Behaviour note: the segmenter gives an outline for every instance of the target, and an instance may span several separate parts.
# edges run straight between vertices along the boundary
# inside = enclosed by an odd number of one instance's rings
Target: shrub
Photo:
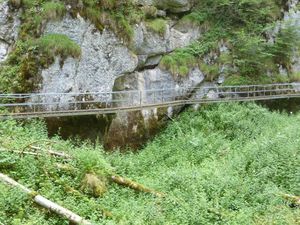
[[[294,73],[289,76],[289,80],[292,82],[300,82],[300,72],[296,73]]]
[[[157,11],[158,11],[156,7],[152,6],[143,6],[142,9],[143,13],[145,14],[146,18],[155,18],[157,15]]]
[[[173,54],[167,55],[163,57],[160,63],[160,67],[167,70],[170,70],[173,75],[175,76],[179,75],[185,77],[189,72],[191,67],[192,67],[196,65],[196,60],[194,56],[186,52],[182,51],[177,51],[179,52],[174,52]]]
[[[165,20],[161,19],[156,19],[148,21],[147,20],[146,26],[151,30],[163,36],[165,33],[167,28],[167,24]]]
[[[73,159],[63,159],[50,157],[46,154],[39,157],[0,151],[0,171],[9,175],[26,186],[97,224],[148,224],[151,218],[151,224],[297,224],[299,208],[293,206],[291,202],[282,198],[282,194],[299,195],[299,157],[300,141],[298,137],[300,132],[300,117],[273,112],[254,104],[220,104],[203,106],[199,111],[188,110],[173,120],[165,130],[139,152],[116,153],[104,153],[102,146],[83,143],[74,144],[70,141],[64,141],[57,137],[48,140],[45,124],[36,120],[20,124],[15,121],[0,121],[0,138],[1,148],[16,150],[26,149],[29,144],[36,145],[44,149],[52,149],[72,155]],[[47,225],[68,224],[62,218],[37,208],[29,198],[18,191],[0,183],[0,222],[6,224],[43,224]],[[140,193],[108,183],[103,175],[115,171],[120,174],[165,194],[164,198],[158,198],[146,193]],[[105,217],[107,210],[111,211],[112,218]]]
[[[43,13],[43,17],[48,20],[54,20],[62,18],[65,15],[66,11],[64,4],[60,2],[46,2],[42,5]]]
[[[59,34],[47,34],[47,35],[41,37],[41,38],[37,39],[35,43],[38,47],[43,53],[44,54],[50,58],[59,55],[63,58],[65,58],[69,56],[76,58],[80,57],[81,53],[81,51],[80,46],[71,40],[65,35]]]

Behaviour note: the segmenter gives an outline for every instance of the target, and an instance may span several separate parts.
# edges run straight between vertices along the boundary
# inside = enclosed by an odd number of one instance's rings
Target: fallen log
[[[20,190],[29,195],[33,195],[33,201],[39,205],[57,214],[66,218],[72,223],[77,224],[89,225],[93,224],[78,215],[67,209],[49,200],[42,196],[37,194],[33,191],[29,189],[17,182],[11,178],[4,174],[0,173],[0,180],[5,183],[11,186],[19,188]]]
[[[39,147],[34,146],[30,145],[28,147],[34,150],[42,151],[50,154],[51,155],[67,159],[71,159],[72,157],[70,155],[60,152],[49,150],[45,150]]]
[[[120,185],[133,189],[137,191],[154,194],[154,195],[158,197],[162,197],[165,195],[164,194],[151,189],[146,187],[143,185],[126,178],[122,177],[118,175],[110,175],[110,180]],[[34,150],[39,150],[44,152],[48,152],[49,154],[54,156],[63,158],[68,159],[72,159],[72,156],[68,155],[64,153],[55,152],[48,150],[44,150],[38,147],[32,146],[28,146]],[[31,152],[17,151],[14,150],[10,152],[13,152],[22,154],[27,154],[39,156],[43,154],[35,152]],[[63,167],[64,166],[58,165],[58,168],[61,169],[67,169]],[[68,167],[68,170],[71,170],[70,167]],[[9,151],[11,150],[6,150]]]
[[[22,151],[12,150],[4,149],[0,149],[0,152],[9,152],[19,154],[24,154],[36,156],[41,156],[42,154],[34,152]]]
[[[40,142],[46,142],[47,144],[56,143],[58,143],[56,141],[44,139],[38,139],[40,140],[36,140],[26,145],[22,150],[24,150],[30,146],[31,145],[33,145]]]
[[[126,178],[116,175],[112,175],[111,178],[112,181],[120,185],[128,187],[137,191],[143,192],[150,193],[158,197],[164,197],[164,194],[151,189],[144,186],[143,185]]]
[[[294,204],[300,206],[300,196],[296,196],[288,194],[281,194],[282,197]]]
[[[43,156],[44,154],[38,152],[26,151],[11,150],[7,149],[0,149],[0,152],[9,152],[19,154],[31,155],[36,156]],[[63,158],[67,159],[71,159],[71,157],[63,153],[54,152],[54,151],[47,150],[42,152],[44,152],[44,153],[54,156]]]
[[[164,193],[158,192],[152,189],[148,188],[141,184],[126,178],[122,177],[118,175],[114,175],[110,174],[109,176],[108,174],[108,179],[117,184],[123,186],[133,189],[137,191],[148,193],[150,193],[158,197],[164,197],[165,195]],[[76,170],[75,168],[71,166],[67,166],[62,164],[57,164],[57,167],[68,172],[75,172]],[[97,175],[93,175],[96,177],[97,179]]]

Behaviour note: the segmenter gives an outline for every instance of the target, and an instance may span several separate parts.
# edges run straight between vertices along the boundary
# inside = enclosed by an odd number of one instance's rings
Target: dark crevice
[[[159,65],[157,64],[158,65],[154,65],[144,66],[142,67],[137,69],[136,71],[138,72],[142,72],[146,70],[150,70],[154,69]]]

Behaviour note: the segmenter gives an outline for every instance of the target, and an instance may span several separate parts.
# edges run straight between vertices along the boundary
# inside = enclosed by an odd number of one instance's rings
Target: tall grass
[[[65,35],[59,34],[48,34],[36,40],[36,44],[44,54],[48,56],[49,58],[54,56],[59,55],[64,58],[71,56],[75,58],[79,58],[81,54],[81,50],[80,46],[71,40]]]
[[[49,157],[36,158],[28,156],[0,153],[0,171],[8,174],[38,192],[98,224],[230,224],[298,224],[299,209],[283,198],[280,194],[300,195],[299,183],[300,175],[299,163],[300,139],[299,115],[290,116],[269,111],[254,104],[221,104],[214,106],[206,106],[197,112],[189,111],[176,118],[165,131],[138,153],[104,153],[99,145],[95,150],[87,143],[77,147],[69,141],[62,141],[58,137],[52,140],[52,148],[74,155],[77,159],[71,164],[78,169],[75,176],[65,171],[61,171],[56,168],[57,160]],[[7,188],[0,184],[3,191],[0,195],[0,222],[7,224],[31,224],[37,221],[41,224],[68,224],[62,219],[44,212],[39,209],[28,199],[17,191]],[[158,198],[148,194],[139,193],[110,183],[107,192],[100,198],[94,198],[80,189],[80,182],[85,171],[97,171],[116,171],[121,175],[130,178],[165,194],[165,198]],[[21,126],[10,120],[10,122],[0,122],[0,144],[13,149],[20,149],[36,140],[48,139],[43,124],[37,122]],[[110,211],[113,216],[109,219],[103,215],[103,209]],[[42,147],[47,148],[46,142],[41,141]]]

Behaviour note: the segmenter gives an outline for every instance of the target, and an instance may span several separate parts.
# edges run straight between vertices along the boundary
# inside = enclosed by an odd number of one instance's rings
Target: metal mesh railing
[[[37,93],[15,94],[0,94],[0,109],[3,113],[0,112],[0,117],[4,118],[8,116],[24,118],[29,117],[39,117],[54,116],[95,114],[116,112],[122,110],[122,111],[153,107],[160,107],[179,104],[190,104],[206,102],[234,101],[261,100],[281,98],[292,97],[300,97],[300,83],[284,83],[280,84],[254,85],[232,86],[220,86],[193,88],[156,89],[143,91],[135,90],[112,92],[67,93]]]

